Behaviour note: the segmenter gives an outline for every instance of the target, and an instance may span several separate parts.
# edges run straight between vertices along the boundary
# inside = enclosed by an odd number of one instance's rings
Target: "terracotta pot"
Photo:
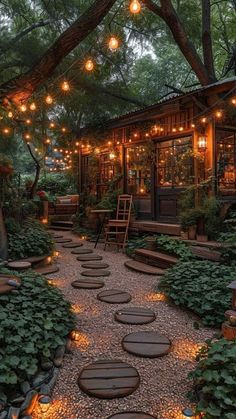
[[[222,325],[222,333],[225,339],[230,340],[235,340],[236,338],[236,327],[231,325],[227,322],[224,322]]]
[[[203,234],[197,234],[197,241],[202,242],[207,242],[208,240],[208,236]]]
[[[182,230],[180,234],[182,239],[184,240],[188,240],[189,236],[188,231],[187,232],[183,231]]]
[[[195,224],[194,226],[190,226],[188,230],[188,239],[191,240],[195,240],[196,237],[196,233],[197,227]]]

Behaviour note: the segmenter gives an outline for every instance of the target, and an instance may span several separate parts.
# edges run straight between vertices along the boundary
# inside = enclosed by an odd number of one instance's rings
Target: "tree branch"
[[[202,0],[202,44],[203,50],[204,64],[207,71],[211,80],[211,82],[215,82],[216,81],[216,77],[214,67],[214,62],[212,46],[211,31],[211,11],[210,0]]]

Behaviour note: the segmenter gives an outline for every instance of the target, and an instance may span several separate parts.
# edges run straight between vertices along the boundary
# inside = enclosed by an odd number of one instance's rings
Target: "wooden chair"
[[[118,202],[116,215],[116,219],[109,220],[107,225],[105,237],[105,242],[104,251],[107,245],[116,245],[119,250],[120,246],[123,250],[127,241],[128,235],[128,231],[130,220],[132,205],[132,195],[120,195],[118,198]]]

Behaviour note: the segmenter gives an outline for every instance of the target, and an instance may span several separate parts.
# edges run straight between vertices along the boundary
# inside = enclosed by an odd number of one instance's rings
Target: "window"
[[[230,190],[228,189],[235,190],[236,188],[236,132],[224,130],[216,130],[217,152],[217,171],[218,185],[220,190]]]
[[[150,168],[151,164],[150,157],[150,151],[146,145],[135,145],[126,149],[126,162],[127,184],[127,193],[135,195],[140,195],[147,196],[150,194],[151,184],[151,172]]]
[[[189,135],[189,137],[185,137],[162,142],[157,144],[157,179],[159,187],[180,187],[192,184],[194,177],[194,168],[192,148],[192,139]]]

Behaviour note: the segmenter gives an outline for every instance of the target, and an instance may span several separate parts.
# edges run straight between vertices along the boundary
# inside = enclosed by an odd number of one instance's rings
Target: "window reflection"
[[[216,130],[217,148],[217,163],[218,185],[221,190],[236,190],[236,133],[231,131],[223,130]]]
[[[126,161],[127,183],[127,193],[134,195],[140,195],[147,196],[150,194],[151,184],[151,173],[150,168],[151,164],[150,159],[150,151],[147,146],[143,145],[139,145],[137,146],[133,146],[126,149]]]

